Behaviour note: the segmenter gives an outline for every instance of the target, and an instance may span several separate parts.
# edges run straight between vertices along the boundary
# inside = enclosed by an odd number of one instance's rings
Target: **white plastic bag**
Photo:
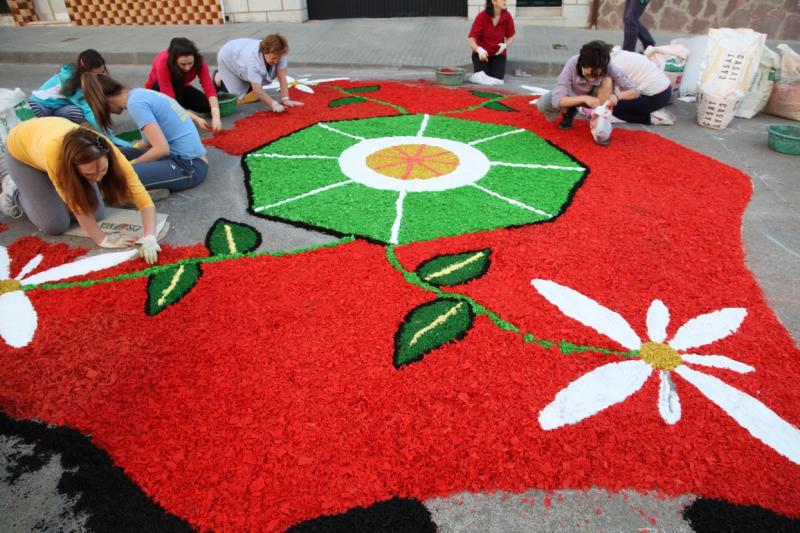
[[[729,28],[714,28],[709,31],[709,40],[704,57],[704,63],[699,88],[700,93],[722,97],[727,99],[737,91],[742,95],[746,94],[756,74],[766,39],[766,35],[746,28],[733,29]]]
[[[781,44],[777,47],[781,55],[781,69],[778,81],[775,84],[765,110],[767,113],[795,120],[800,121],[800,54],[796,53],[787,44]]]
[[[595,108],[594,108],[590,122],[591,133],[596,143],[600,145],[605,146],[609,144],[612,131],[612,127],[610,119],[613,111],[604,104]]]
[[[21,121],[14,110],[18,105],[25,101],[25,92],[18,88],[13,90],[0,88],[0,179],[8,173],[5,157],[6,147],[6,142],[9,131]]]
[[[659,46],[648,46],[644,53],[647,57],[661,68],[670,81],[672,89],[670,103],[674,102],[677,97],[683,76],[685,67],[689,53],[689,49],[681,44],[670,44]]]
[[[751,118],[764,109],[768,101],[774,85],[774,81],[777,77],[777,73],[780,68],[780,55],[764,46],[760,61],[758,70],[746,94],[735,112],[735,117],[747,118]]]
[[[484,85],[500,85],[504,84],[504,81],[490,76],[483,72],[484,71],[480,71],[473,74],[469,77],[469,81],[473,83]]]
[[[681,97],[692,97],[697,95],[703,59],[708,42],[708,37],[704,35],[687,38],[678,38],[671,41],[672,44],[679,44],[687,48],[689,51],[684,69],[679,91]]]

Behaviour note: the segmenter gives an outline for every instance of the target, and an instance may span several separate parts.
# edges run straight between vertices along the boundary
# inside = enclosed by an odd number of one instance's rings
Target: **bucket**
[[[218,93],[218,103],[221,117],[228,116],[236,112],[238,96],[228,93]]]
[[[435,71],[436,82],[443,85],[456,86],[463,83],[465,74],[465,69],[460,67],[441,67]]]
[[[790,125],[770,125],[767,127],[768,133],[768,146],[773,150],[782,153],[792,155],[800,155],[800,126]]]
[[[697,123],[702,126],[713,129],[723,129],[727,127],[734,118],[735,110],[741,99],[739,96],[720,97],[711,94],[701,93],[698,95],[697,108]]]

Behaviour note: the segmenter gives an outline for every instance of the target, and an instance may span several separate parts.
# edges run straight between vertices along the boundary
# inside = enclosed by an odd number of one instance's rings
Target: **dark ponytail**
[[[85,99],[91,108],[94,114],[98,125],[105,130],[109,131],[114,128],[108,104],[107,97],[118,95],[125,87],[107,75],[103,74],[95,74],[88,72],[81,75],[81,85],[83,89]]]
[[[183,73],[177,65],[177,58],[190,55],[194,57],[194,63],[192,69],[195,73],[199,73],[202,67],[203,59],[194,43],[186,38],[178,37],[171,40],[168,50],[168,65],[173,75],[183,76]]]
[[[75,64],[73,64],[73,75],[67,81],[62,84],[61,93],[66,96],[70,96],[74,94],[81,85],[81,78],[83,74],[87,73],[99,68],[105,68],[106,64],[104,59],[95,49],[87,49],[80,53]]]
[[[486,0],[485,5],[485,10],[488,15],[493,18],[495,16],[494,7],[492,0]]]

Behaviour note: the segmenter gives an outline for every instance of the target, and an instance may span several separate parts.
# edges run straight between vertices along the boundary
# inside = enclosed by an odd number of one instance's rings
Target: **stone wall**
[[[710,28],[729,27],[735,28],[745,27],[767,34],[768,39],[800,39],[800,0],[652,0],[641,19],[649,29],[691,34],[705,34]],[[598,19],[598,28],[622,30],[623,26],[623,19],[624,0],[597,0],[601,2]]]

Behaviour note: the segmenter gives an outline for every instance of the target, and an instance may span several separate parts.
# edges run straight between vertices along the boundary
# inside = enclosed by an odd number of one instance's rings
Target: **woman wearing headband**
[[[140,253],[148,263],[155,263],[160,249],[155,236],[156,221],[154,204],[130,164],[119,150],[104,136],[59,117],[45,117],[22,122],[11,130],[8,137],[6,158],[11,176],[3,179],[3,190],[0,206],[8,215],[11,208],[15,208],[17,218],[23,213],[44,233],[52,235],[64,233],[70,226],[72,216],[98,246],[106,248],[122,248],[134,245],[133,238],[121,238],[119,234],[105,235],[96,222],[103,217],[105,203],[120,205],[132,201],[140,211],[144,230],[144,237],[136,241],[141,244]]]

